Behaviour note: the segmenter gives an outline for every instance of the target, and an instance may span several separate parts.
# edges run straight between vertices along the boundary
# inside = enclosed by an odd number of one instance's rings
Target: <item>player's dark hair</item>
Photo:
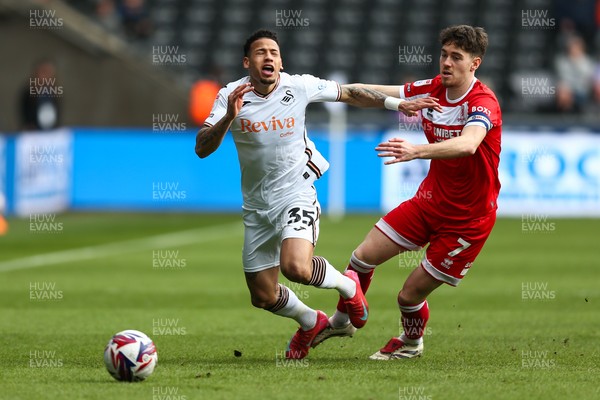
[[[248,57],[250,49],[253,42],[257,40],[262,38],[266,38],[270,39],[274,41],[279,45],[278,39],[276,33],[269,30],[264,29],[260,29],[253,33],[246,41],[244,45],[244,56]]]
[[[483,59],[488,43],[488,36],[483,27],[475,27],[467,25],[458,25],[448,27],[442,30],[439,38],[442,45],[450,44],[451,43],[475,57],[479,57]]]

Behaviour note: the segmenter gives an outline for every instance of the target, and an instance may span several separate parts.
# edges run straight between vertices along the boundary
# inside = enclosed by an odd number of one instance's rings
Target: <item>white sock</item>
[[[311,329],[316,325],[317,317],[317,312],[309,307],[299,300],[295,293],[282,284],[279,284],[279,295],[278,300],[275,305],[268,310],[278,315],[294,319],[299,323],[303,330],[307,330]]]
[[[329,318],[329,322],[332,327],[336,328],[340,328],[345,326],[349,324],[351,322],[347,313],[340,312],[340,311],[336,309],[335,313]]]
[[[421,343],[423,342],[423,338],[422,337],[417,339],[410,339],[406,336],[404,332],[400,335],[399,339],[406,344],[416,345]]]
[[[312,262],[313,272],[310,280],[308,284],[320,288],[335,288],[343,298],[350,298],[354,296],[356,292],[356,283],[351,279],[345,276],[333,267],[325,258],[318,256],[313,256]]]

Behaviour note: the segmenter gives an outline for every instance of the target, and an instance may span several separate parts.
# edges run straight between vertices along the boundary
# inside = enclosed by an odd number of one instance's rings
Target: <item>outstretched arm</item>
[[[346,84],[341,86],[341,92],[340,101],[354,106],[363,107],[374,107],[383,108],[385,100],[388,96],[363,84]]]
[[[426,159],[438,159],[455,158],[469,156],[474,154],[487,133],[486,129],[481,126],[475,125],[470,125],[463,128],[460,136],[440,142],[420,145],[415,145],[401,138],[392,138],[387,142],[379,144],[376,148],[379,157],[392,157],[392,159],[384,162],[387,165],[412,160],[417,158]]]
[[[340,101],[355,106],[369,108],[367,107],[388,108],[390,109],[394,108],[408,116],[415,116],[416,112],[424,108],[432,108],[439,112],[442,111],[437,99],[432,97],[427,97],[409,101],[398,99],[394,96],[388,96],[387,93],[398,93],[398,86],[368,85],[357,83],[351,84],[341,85],[341,92]],[[378,91],[381,87],[385,92]]]
[[[228,97],[227,112],[214,126],[205,126],[198,131],[196,139],[195,153],[201,158],[205,158],[214,152],[220,145],[226,133],[243,105],[243,95],[254,89],[249,82],[234,89]]]

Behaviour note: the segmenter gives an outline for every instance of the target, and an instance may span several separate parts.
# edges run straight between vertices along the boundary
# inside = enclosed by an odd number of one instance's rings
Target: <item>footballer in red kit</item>
[[[467,272],[491,231],[495,221],[496,201],[500,187],[498,172],[501,132],[501,114],[498,102],[493,92],[474,77],[466,93],[458,99],[450,100],[442,83],[442,79],[439,75],[433,79],[403,85],[400,90],[400,97],[410,99],[425,96],[437,96],[444,111],[440,113],[426,111],[422,117],[422,126],[429,143],[443,142],[460,136],[465,127],[480,126],[487,132],[473,155],[464,157],[432,159],[429,171],[414,197],[389,213],[376,226],[380,231],[400,245],[410,250],[419,250],[430,242],[430,247],[422,264],[423,268],[435,278],[451,285],[456,286]]]
[[[347,269],[357,271],[363,293],[367,292],[375,267],[405,251],[419,251],[429,244],[420,266],[411,272],[397,296],[404,332],[398,337],[394,337],[369,358],[376,360],[388,360],[418,357],[423,353],[423,336],[429,316],[427,296],[443,283],[456,287],[472,266],[494,226],[499,192],[498,166],[501,147],[501,111],[494,93],[475,77],[475,72],[482,62],[488,41],[484,28],[460,25],[446,28],[441,33],[440,74],[432,79],[422,80],[398,86],[378,85],[366,85],[372,89],[407,100],[430,96],[438,99],[442,110],[429,108],[421,111],[422,125],[428,144],[416,145],[401,138],[394,138],[376,147],[379,157],[384,157],[386,165],[418,159],[431,159],[430,169],[414,197],[402,203],[379,220],[352,254]],[[339,302],[336,312],[329,320],[329,325],[313,342],[313,347],[332,336],[351,336],[354,332]]]

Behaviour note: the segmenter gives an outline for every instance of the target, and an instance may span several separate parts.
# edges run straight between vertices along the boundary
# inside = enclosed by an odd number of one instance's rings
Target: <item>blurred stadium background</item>
[[[463,23],[484,26],[489,34],[489,47],[478,77],[495,90],[503,109],[504,141],[501,170],[503,189],[499,212],[509,216],[540,211],[549,215],[600,215],[599,187],[600,77],[599,50],[600,2],[586,0],[500,0],[492,1],[458,0],[295,1],[277,0],[92,0],[64,1],[0,0],[0,52],[4,55],[0,107],[1,154],[0,189],[4,214],[52,213],[69,209],[238,211],[241,199],[233,145],[229,139],[213,157],[199,162],[193,153],[194,135],[209,110],[217,87],[246,74],[241,65],[243,41],[255,30],[264,26],[279,33],[285,69],[290,73],[308,73],[345,82],[396,84],[436,76],[438,69],[438,31],[447,25]],[[332,212],[380,212],[413,193],[426,168],[423,162],[384,171],[371,150],[385,134],[404,134],[416,141],[420,138],[418,122],[384,110],[365,110],[317,104],[308,108],[309,133],[332,160],[332,172],[319,184],[321,203]],[[360,192],[348,188],[360,184]]]
[[[320,398],[326,393],[339,398],[398,398],[424,388],[428,399],[598,398],[598,299],[596,239],[600,221],[600,1],[588,0],[329,0],[0,0],[0,213],[8,217],[8,232],[0,238],[0,304],[4,314],[0,322],[3,398],[162,399],[165,390],[181,390],[177,399],[286,398]],[[351,340],[320,346],[306,369],[280,368],[282,351],[294,328],[291,322],[251,308],[240,268],[241,199],[237,156],[230,136],[213,155],[200,161],[194,153],[195,135],[214,100],[217,87],[246,74],[241,65],[243,40],[263,26],[279,33],[285,71],[353,82],[396,84],[435,76],[438,71],[438,33],[444,26],[461,23],[484,26],[489,34],[489,49],[477,76],[497,93],[503,112],[503,144],[500,167],[499,219],[475,269],[457,292],[444,286],[430,300],[435,312],[428,356],[406,368],[369,363],[366,356],[399,328],[395,297],[403,278],[419,264],[423,252],[407,253],[379,268],[370,293],[371,315],[368,329]],[[332,166],[317,183],[320,202],[327,213],[346,219],[323,218],[318,252],[342,270],[351,251],[381,214],[414,193],[428,168],[424,160],[384,168],[372,148],[389,135],[424,141],[418,119],[407,119],[390,111],[347,108],[340,104],[311,104],[307,110],[308,132]],[[130,327],[151,334],[160,352],[159,368],[146,386],[116,385],[102,369],[101,352],[110,335]],[[336,294],[282,280],[310,305],[331,312]]]

